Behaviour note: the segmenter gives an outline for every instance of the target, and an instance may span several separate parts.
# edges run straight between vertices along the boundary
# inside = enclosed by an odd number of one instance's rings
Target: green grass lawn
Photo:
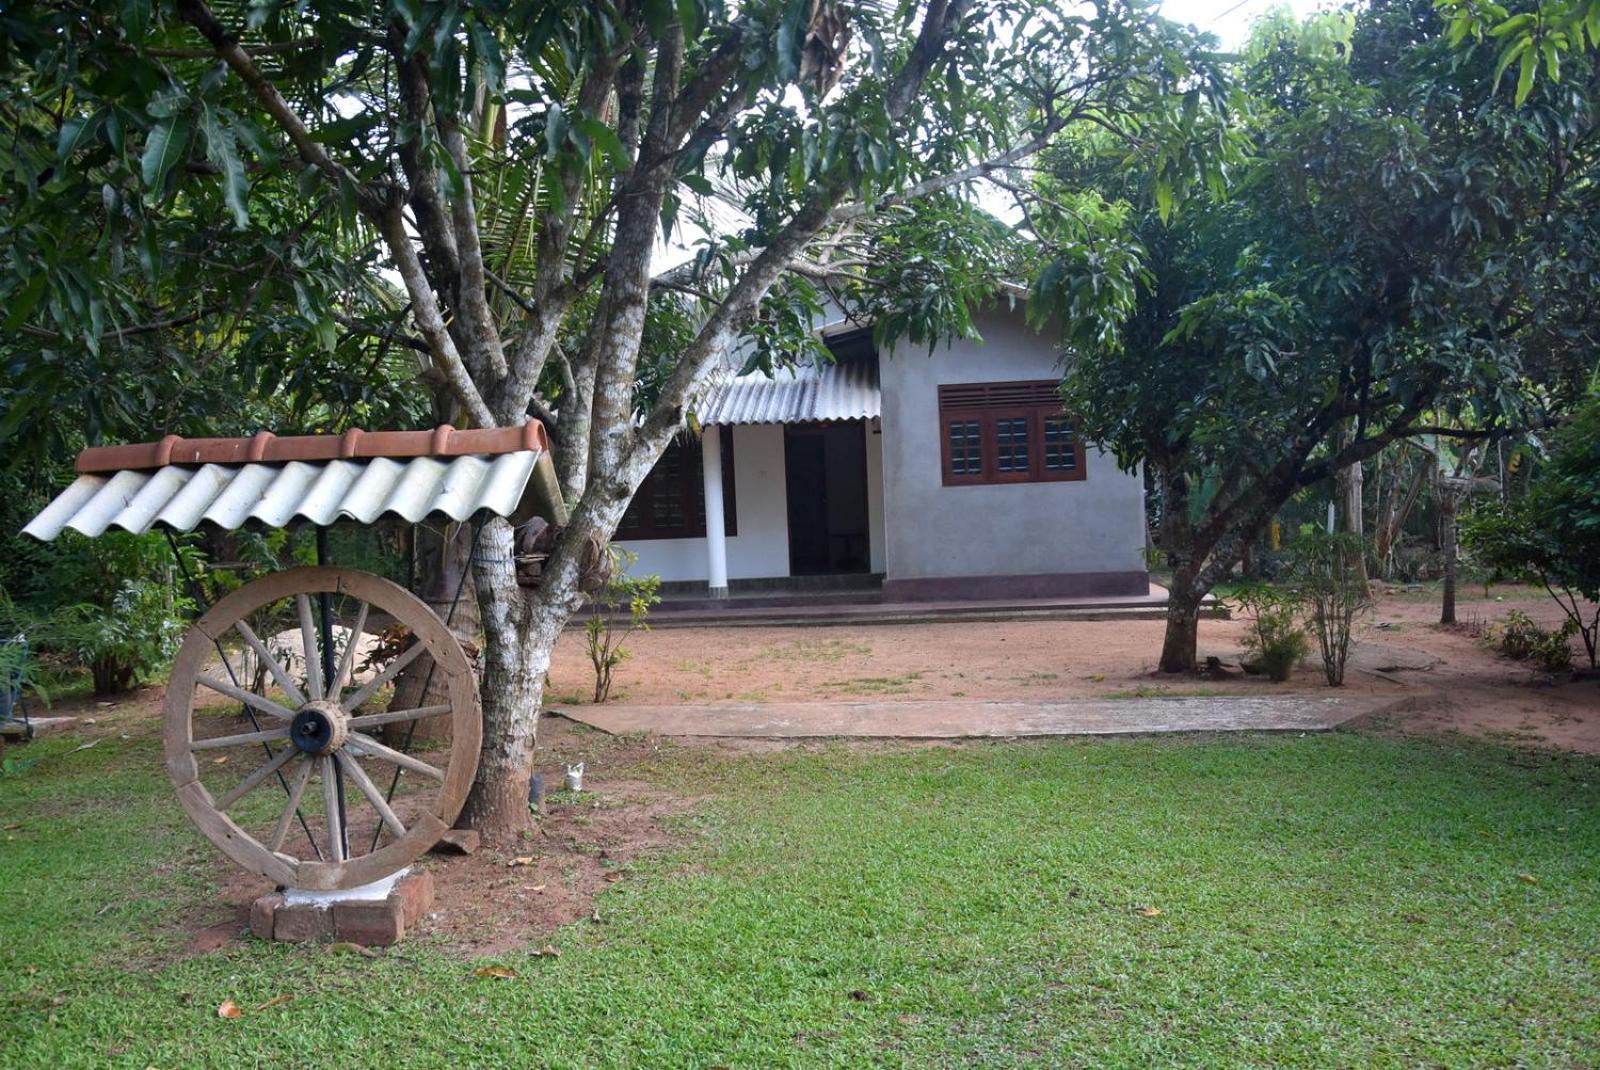
[[[208,955],[174,960],[181,917],[219,917],[208,852],[168,794],[153,741],[108,742],[88,751],[51,739],[32,749],[47,760],[1,785],[0,845],[0,1066],[989,1066],[1597,1066],[1600,1052],[1600,762],[1489,747],[1340,735],[1172,738],[730,755],[674,748],[639,773],[663,786],[710,796],[678,852],[605,892],[600,924],[584,922],[553,935],[561,957],[502,956],[516,979],[483,978],[443,948],[415,940],[377,959],[251,941]],[[225,997],[248,1009],[238,1021],[215,1016]],[[257,1013],[253,1007],[289,992],[294,1000]]]

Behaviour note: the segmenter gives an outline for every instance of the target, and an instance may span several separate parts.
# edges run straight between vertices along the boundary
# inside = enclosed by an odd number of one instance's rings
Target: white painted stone
[[[287,888],[283,892],[286,905],[308,905],[318,909],[331,909],[336,902],[380,902],[386,900],[398,881],[410,873],[412,869],[408,867],[378,881],[350,889],[323,891]]]

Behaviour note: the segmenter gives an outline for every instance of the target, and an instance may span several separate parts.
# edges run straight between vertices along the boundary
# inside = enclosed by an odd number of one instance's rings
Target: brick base
[[[388,946],[401,941],[408,927],[414,927],[433,903],[433,884],[431,874],[418,870],[401,877],[385,899],[336,901],[329,905],[288,903],[282,891],[259,897],[251,906],[250,929],[258,938],[289,942],[345,941],[365,946]]]

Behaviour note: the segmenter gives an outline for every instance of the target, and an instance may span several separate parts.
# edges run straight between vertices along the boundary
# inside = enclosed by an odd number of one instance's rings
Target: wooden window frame
[[[1045,421],[1065,416],[1059,397],[1059,382],[1054,380],[1020,381],[940,385],[938,389],[942,484],[948,486],[997,485],[1083,481],[1086,477],[1086,458],[1082,438],[1073,429],[1074,466],[1070,469],[1046,469]],[[1005,472],[999,471],[998,421],[1020,419],[1027,420],[1028,469]],[[982,472],[955,474],[950,429],[957,421],[978,422]]]
[[[641,484],[618,527],[615,538],[619,542],[659,541],[705,537],[704,492],[701,447],[698,439],[686,434],[674,439],[667,449],[683,452],[683,469],[680,473],[679,489],[684,493],[686,505],[684,524],[658,527],[653,524],[654,497],[661,480],[659,462]],[[737,535],[733,440],[732,426],[721,425],[716,428],[721,437],[722,448],[723,498],[725,534],[728,538]],[[631,531],[627,527],[629,518],[642,518]]]

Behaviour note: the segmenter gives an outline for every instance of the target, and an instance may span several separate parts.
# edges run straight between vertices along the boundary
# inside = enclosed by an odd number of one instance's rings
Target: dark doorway
[[[870,569],[865,442],[863,423],[857,421],[785,426],[785,439],[789,542],[792,576],[865,572]]]

